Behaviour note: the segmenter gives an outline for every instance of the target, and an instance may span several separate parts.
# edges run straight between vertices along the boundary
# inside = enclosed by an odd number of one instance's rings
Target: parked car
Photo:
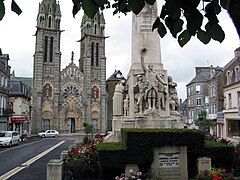
[[[18,132],[16,131],[3,131],[1,132],[0,133],[0,146],[7,146],[11,147],[13,145],[18,145],[20,141],[20,137]]]
[[[59,132],[55,130],[46,130],[48,131],[38,133],[38,136],[43,138],[46,137],[58,137],[59,136]]]

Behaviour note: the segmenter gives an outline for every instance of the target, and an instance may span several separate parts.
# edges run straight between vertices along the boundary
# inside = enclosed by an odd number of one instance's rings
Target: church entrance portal
[[[75,118],[68,118],[68,132],[71,133],[75,133]]]
[[[50,120],[48,119],[44,119],[44,131],[51,129],[50,128]]]

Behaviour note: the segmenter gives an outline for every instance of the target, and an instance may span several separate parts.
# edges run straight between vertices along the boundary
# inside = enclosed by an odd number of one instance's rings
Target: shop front
[[[27,116],[23,116],[21,117],[11,117],[10,119],[11,121],[11,125],[12,129],[10,130],[17,131],[18,131],[20,135],[22,134],[23,130],[27,130],[28,132],[28,124],[27,126],[28,122],[28,118]]]

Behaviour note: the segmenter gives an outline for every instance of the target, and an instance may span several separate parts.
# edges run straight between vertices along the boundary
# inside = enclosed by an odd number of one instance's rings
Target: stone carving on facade
[[[46,97],[51,97],[52,95],[52,86],[48,83],[46,83],[43,88],[43,96]]]
[[[141,63],[145,76],[146,82],[146,86],[145,91],[144,98],[146,102],[146,107],[148,111],[157,111],[163,113],[165,106],[166,89],[165,89],[167,84],[166,83],[163,78],[163,75],[156,74],[158,73],[153,70],[153,65],[151,64],[148,65],[148,69],[145,65],[144,60],[144,53],[146,52],[146,48],[141,51]]]
[[[46,111],[53,112],[53,103],[51,101],[47,100],[43,102],[42,107],[42,112]]]
[[[123,114],[123,107],[124,95],[126,91],[126,85],[125,87],[126,82],[123,78],[122,80],[120,80],[118,84],[115,87],[115,89],[113,97],[113,116],[122,116]]]
[[[170,76],[168,76],[168,81],[169,97],[169,103],[170,115],[180,115],[179,111],[178,113],[177,111],[179,106],[178,97],[176,86],[178,85],[174,82],[173,81],[172,77]]]

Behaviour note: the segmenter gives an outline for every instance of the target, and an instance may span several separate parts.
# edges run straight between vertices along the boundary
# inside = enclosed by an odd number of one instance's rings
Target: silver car
[[[46,130],[48,131],[38,133],[38,136],[43,138],[46,137],[58,137],[59,136],[59,132],[55,130]]]
[[[20,141],[20,137],[18,132],[16,131],[3,131],[1,132],[0,133],[0,146],[7,146],[11,147],[13,145],[18,145]]]

